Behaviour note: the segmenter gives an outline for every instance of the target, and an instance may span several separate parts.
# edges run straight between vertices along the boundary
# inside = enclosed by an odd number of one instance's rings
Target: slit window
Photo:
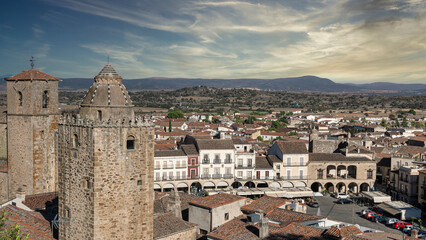
[[[127,141],[126,146],[128,150],[134,150],[135,148],[135,141],[134,137],[130,136],[127,138]]]
[[[42,108],[46,108],[48,107],[49,99],[48,95],[48,91],[44,91],[43,93],[42,104]]]
[[[18,91],[18,100],[20,108],[22,105],[23,107],[23,96],[21,91]]]
[[[78,137],[75,133],[73,136],[73,148],[77,148],[78,146]]]
[[[102,120],[102,111],[100,110],[97,111],[98,115],[97,113],[98,116],[98,118],[101,122]]]

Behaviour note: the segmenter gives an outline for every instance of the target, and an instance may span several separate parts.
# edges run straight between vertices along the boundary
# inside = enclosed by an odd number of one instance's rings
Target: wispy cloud
[[[62,1],[44,0],[51,4],[75,11],[119,21],[141,29],[134,32],[118,29],[122,38],[122,43],[93,42],[80,44],[82,47],[102,56],[109,55],[119,64],[130,78],[150,75],[176,77],[220,77],[224,78],[257,77],[271,78],[312,74],[331,78],[338,81],[371,80],[399,81],[403,78],[409,81],[423,81],[426,70],[426,33],[420,29],[426,29],[426,2],[419,0],[343,0],[303,1],[136,1],[68,0]],[[150,29],[167,33],[167,37],[161,37],[146,31]]]

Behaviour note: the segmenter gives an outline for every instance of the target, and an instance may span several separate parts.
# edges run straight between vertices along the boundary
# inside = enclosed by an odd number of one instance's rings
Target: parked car
[[[388,218],[386,222],[387,225],[392,225],[393,226],[396,222],[400,221],[398,219],[394,218]]]
[[[349,195],[348,195],[344,193],[337,193],[336,198],[339,199],[349,199]]]
[[[413,228],[413,225],[409,224],[411,225],[407,225],[401,229],[403,230],[402,231],[405,233],[410,233]]]
[[[372,210],[368,208],[369,209],[365,209],[361,211],[361,215],[364,215],[368,213],[369,212],[374,212]]]
[[[399,221],[394,224],[394,228],[399,230],[399,229],[403,228],[408,225],[412,225],[411,224],[406,222],[401,222]]]
[[[377,223],[385,223],[387,221],[387,217],[380,215],[376,215],[372,218],[372,222],[373,221]]]
[[[426,237],[426,232],[424,231],[420,231],[419,230],[418,235],[417,237],[423,239],[425,239]]]
[[[342,199],[339,199],[335,202],[338,204],[349,204],[353,203],[352,200],[344,198],[340,198]]]
[[[366,219],[369,219],[375,216],[376,215],[378,214],[374,212],[367,212],[365,216]]]
[[[318,202],[314,201],[310,201],[312,202],[308,202],[307,205],[313,208],[318,208],[319,206]]]

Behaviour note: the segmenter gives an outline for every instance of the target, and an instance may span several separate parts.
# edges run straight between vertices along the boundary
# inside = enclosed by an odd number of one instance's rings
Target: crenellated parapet
[[[62,114],[59,120],[59,125],[66,125],[86,127],[106,128],[141,127],[152,127],[155,125],[150,120],[143,118],[145,117],[138,116],[134,119],[130,119],[125,117],[121,119],[117,120],[109,118],[110,119],[100,120],[98,119],[92,120],[87,117],[87,114],[84,118],[77,114]]]

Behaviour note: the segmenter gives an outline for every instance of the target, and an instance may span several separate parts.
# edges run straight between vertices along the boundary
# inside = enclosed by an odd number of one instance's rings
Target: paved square
[[[330,219],[338,220],[344,222],[353,224],[357,224],[361,226],[367,227],[383,231],[403,235],[402,231],[397,230],[389,227],[384,224],[380,223],[376,223],[368,220],[360,216],[359,212],[367,207],[363,206],[359,206],[356,204],[346,204],[342,205],[333,203],[338,199],[328,196],[322,197],[315,197],[319,204],[319,208],[314,208],[308,207],[307,213],[310,214],[317,215],[319,209],[321,216],[327,217]]]

